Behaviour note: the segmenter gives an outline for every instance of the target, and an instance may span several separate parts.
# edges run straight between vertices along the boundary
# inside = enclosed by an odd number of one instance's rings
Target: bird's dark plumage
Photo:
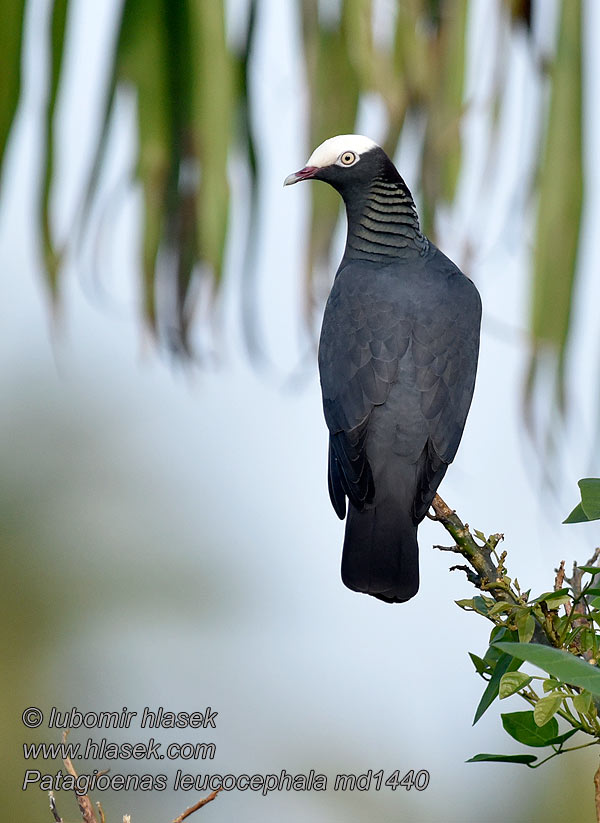
[[[478,356],[481,303],[476,287],[446,256],[421,234],[414,204],[408,188],[383,150],[373,144],[359,152],[351,134],[328,141],[314,153],[306,169],[296,174],[323,180],[338,189],[346,204],[348,223],[347,245],[326,305],[319,347],[319,362],[325,418],[329,431],[329,490],[332,504],[340,519],[347,515],[341,576],[346,586],[388,602],[404,602],[416,594],[419,585],[417,527],[426,514],[441,481],[458,448],[473,393]],[[319,153],[331,162],[318,164]]]

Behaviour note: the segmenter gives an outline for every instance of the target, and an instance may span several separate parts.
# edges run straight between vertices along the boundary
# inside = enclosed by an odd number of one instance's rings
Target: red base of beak
[[[312,166],[307,166],[302,169],[294,173],[289,175],[284,181],[284,186],[290,185],[299,182],[299,181],[312,178],[317,171],[318,171],[318,167]]]

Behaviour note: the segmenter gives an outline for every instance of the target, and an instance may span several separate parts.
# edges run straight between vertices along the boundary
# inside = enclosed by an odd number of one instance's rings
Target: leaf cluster
[[[527,746],[547,750],[541,760],[534,754],[507,755],[484,753],[475,756],[467,762],[487,761],[517,763],[535,768],[560,754],[600,743],[600,667],[600,585],[599,548],[587,564],[574,566],[571,578],[565,577],[564,560],[557,571],[554,589],[534,597],[506,574],[506,551],[497,556],[498,535],[489,537],[460,523],[459,519],[443,505],[433,503],[438,518],[458,542],[451,550],[462,553],[480,574],[474,575],[467,569],[468,578],[477,585],[482,594],[456,602],[461,609],[482,615],[493,623],[488,648],[483,657],[470,653],[475,670],[487,682],[474,717],[475,724],[496,699],[503,700],[516,694],[530,705],[528,710],[501,714],[503,728],[513,739]],[[571,523],[600,519],[600,479],[589,478],[579,481],[582,500],[565,521]],[[565,745],[578,731],[589,739],[576,745]],[[543,675],[521,671],[524,662],[542,670]]]
[[[517,694],[531,706],[530,710],[501,714],[503,728],[514,740],[531,747],[550,749],[550,753],[539,762],[536,756],[529,754],[502,755],[496,754],[478,754],[467,762],[489,761],[521,763],[533,768],[562,753],[600,743],[600,725],[597,706],[600,699],[600,671],[594,658],[582,659],[573,652],[529,641],[520,642],[518,629],[508,628],[508,619],[504,625],[495,625],[491,633],[489,647],[483,658],[469,653],[478,674],[488,682],[475,713],[474,724],[497,698],[503,700]],[[593,740],[573,747],[565,747],[565,743],[578,732],[588,735]],[[530,674],[519,670],[525,661],[543,670],[544,675]],[[567,723],[567,731],[560,732],[557,718],[562,718]],[[589,616],[597,622],[599,617],[597,608],[592,608]],[[585,595],[593,590],[590,582],[584,589]],[[558,618],[568,624],[570,614]],[[574,597],[572,602],[580,602],[581,595]],[[565,624],[565,631],[571,631]]]

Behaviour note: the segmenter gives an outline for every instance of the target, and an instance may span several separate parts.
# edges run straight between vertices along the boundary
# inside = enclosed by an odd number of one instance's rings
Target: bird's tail
[[[350,503],[348,512],[342,558],[342,579],[345,585],[354,591],[363,592],[390,603],[407,601],[417,593],[419,586],[417,528],[410,514],[403,511],[391,499],[382,503],[373,505],[360,512]]]

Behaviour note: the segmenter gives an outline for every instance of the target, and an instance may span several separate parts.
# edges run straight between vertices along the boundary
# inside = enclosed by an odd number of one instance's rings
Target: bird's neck
[[[391,262],[395,259],[425,255],[430,243],[421,232],[415,205],[409,190],[400,176],[387,174],[374,178],[359,196],[345,197],[342,191],[347,211],[348,229],[344,261],[359,259],[381,262]]]

